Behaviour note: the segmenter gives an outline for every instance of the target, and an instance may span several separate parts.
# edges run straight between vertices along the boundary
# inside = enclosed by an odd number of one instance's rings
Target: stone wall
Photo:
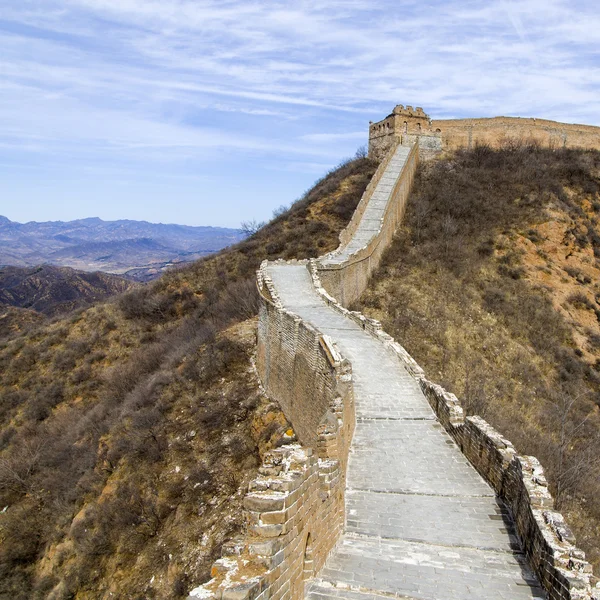
[[[211,581],[191,591],[190,598],[208,598],[218,600],[299,600],[304,595],[304,582],[320,570],[344,528],[345,482],[349,448],[355,423],[351,368],[328,337],[283,308],[263,264],[257,276],[262,301],[258,333],[257,368],[268,395],[279,401],[301,444],[287,444],[268,453],[244,500],[247,529],[245,535],[225,546],[222,558],[214,564]],[[422,370],[402,346],[385,333],[378,322],[343,308],[360,297],[403,215],[418,159],[418,149],[415,145],[394,189],[378,234],[368,244],[342,264],[329,268],[318,259],[301,262],[309,267],[315,287],[326,302],[374,336],[398,358],[398,368],[405,368],[416,378],[440,421],[481,475],[490,483],[512,512],[521,542],[531,565],[552,600],[580,600],[593,598],[591,587],[591,569],[560,514],[553,510],[553,504],[541,466],[535,458],[518,455],[514,447],[480,417],[465,417],[457,398],[426,378]],[[341,238],[343,243],[351,239],[376,184],[386,167],[385,160]]]
[[[224,548],[223,557],[214,564],[211,581],[190,592],[190,598],[208,598],[216,600],[285,600],[302,598],[304,581],[320,570],[343,530],[345,515],[345,484],[349,449],[355,424],[351,366],[340,354],[329,338],[282,306],[268,273],[265,262],[258,271],[257,281],[261,299],[258,330],[256,366],[266,393],[278,402],[293,427],[300,444],[287,445],[268,453],[244,500],[247,530],[241,539],[233,541]],[[364,251],[333,271],[342,283],[341,295],[353,300],[360,295],[402,217],[417,163],[418,152],[415,147],[392,194],[379,233]],[[343,246],[352,238],[369,200],[391,157],[391,153],[382,162],[368,186],[351,221],[340,237]],[[298,261],[309,268],[309,261]]]
[[[303,598],[305,580],[313,576],[315,569],[321,568],[329,551],[335,543],[343,528],[344,510],[340,465],[335,460],[319,460],[310,449],[294,443],[269,452],[263,462],[257,478],[252,481],[244,500],[245,514],[248,525],[247,534],[240,539],[232,541],[223,548],[223,557],[214,563],[209,582],[191,591],[189,597],[220,600],[278,600]]]
[[[492,147],[499,147],[511,141],[534,141],[545,147],[556,148],[569,148],[600,149],[600,127],[577,124],[568,124],[549,120],[532,118],[504,117],[466,119],[431,120],[421,107],[414,109],[398,105],[391,114],[380,121],[369,125],[369,156],[378,159],[382,158],[395,143],[406,145],[418,143],[421,151],[421,158],[428,158],[443,150],[452,150],[460,148],[471,148],[478,144],[486,144]]]
[[[359,298],[367,287],[370,276],[379,264],[383,253],[391,242],[398,225],[402,220],[418,163],[420,149],[415,144],[412,148],[403,170],[392,192],[378,233],[367,244],[343,263],[333,264],[327,262],[325,256],[318,259],[317,266],[323,287],[344,306],[348,306]],[[349,225],[340,235],[342,248],[352,237],[378,181],[385,169],[397,145],[397,142],[392,148],[374,176],[374,183],[365,192]]]
[[[329,422],[340,425],[339,438],[340,447],[334,457],[329,451],[323,458],[337,458],[345,465],[354,425],[354,405],[351,384],[351,366],[341,356],[328,336],[323,335],[308,323],[283,308],[266,270],[266,261],[258,271],[258,285],[263,300],[259,315],[257,354],[257,370],[268,395],[277,400],[302,444],[316,448],[323,428]],[[290,262],[308,265],[308,261]]]
[[[470,462],[495,491],[511,511],[520,540],[530,565],[547,591],[550,600],[600,600],[600,590],[592,590],[593,579],[591,566],[585,559],[585,553],[576,547],[574,537],[561,514],[556,512],[543,470],[537,458],[519,455],[512,444],[479,416],[466,417],[457,397],[426,378],[424,372],[405,349],[383,330],[380,323],[357,312],[346,310],[321,284],[317,261],[312,261],[310,267],[315,287],[328,304],[355,322],[377,339],[397,357],[400,364],[416,379],[440,422],[457,443]]]
[[[348,455],[355,422],[351,367],[328,337],[283,308],[263,263],[258,273],[258,285],[262,300],[259,319],[256,367],[269,396],[278,401],[302,444],[288,444],[267,453],[259,470],[259,476],[251,482],[244,501],[247,532],[223,548],[223,557],[214,564],[209,582],[193,590],[188,597],[221,600],[298,600],[304,596],[304,582],[320,569],[343,531],[345,514],[345,486]]]
[[[395,121],[392,114],[377,123],[370,123],[369,130],[368,156],[376,160],[381,160],[388,156],[393,146],[401,142],[401,134],[395,130]]]
[[[575,124],[569,124],[535,118],[495,117],[493,118],[446,120],[433,120],[431,124],[432,130],[437,130],[441,133],[442,145],[443,149],[469,148],[479,144],[487,144],[493,147],[497,147],[511,140],[535,141],[546,147],[557,148],[567,147],[571,148],[600,149],[600,127]]]

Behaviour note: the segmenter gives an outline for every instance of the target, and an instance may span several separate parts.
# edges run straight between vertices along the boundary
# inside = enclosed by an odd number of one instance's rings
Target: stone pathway
[[[344,247],[320,259],[324,265],[339,263],[347,259],[351,255],[367,244],[378,231],[383,218],[385,209],[394,186],[410,152],[410,147],[398,146],[385,171],[375,189],[363,214],[357,230],[349,243]]]
[[[438,422],[421,390],[396,357],[357,325],[324,303],[314,288],[306,266],[270,264],[268,269],[283,305],[333,339],[352,364],[355,393],[357,423],[350,454],[347,483],[346,532],[323,569],[307,588],[308,600],[362,600],[398,598],[428,600],[516,600],[546,597],[520,551],[509,515],[487,484],[476,472]],[[400,147],[382,181],[391,191],[389,172],[398,173],[408,152]],[[365,227],[360,236],[362,245],[372,229],[373,214],[369,214],[370,205],[365,213]],[[328,258],[341,260],[348,251]]]

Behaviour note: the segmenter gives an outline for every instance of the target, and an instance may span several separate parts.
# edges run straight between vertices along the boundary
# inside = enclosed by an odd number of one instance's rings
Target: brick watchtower
[[[370,123],[369,130],[369,156],[376,159],[382,159],[397,138],[402,145],[411,145],[418,142],[422,153],[423,151],[436,152],[441,150],[441,132],[432,130],[431,120],[421,107],[414,108],[410,106],[396,105],[391,114],[377,123]]]

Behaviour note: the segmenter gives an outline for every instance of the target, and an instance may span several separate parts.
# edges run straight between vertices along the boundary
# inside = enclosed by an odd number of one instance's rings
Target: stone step
[[[320,585],[326,588],[328,583],[334,590],[345,589],[357,590],[363,593],[390,594],[422,600],[521,600],[546,598],[545,592],[539,587],[522,554],[429,544],[423,544],[401,540],[385,540],[346,534],[339,546],[330,557],[325,568],[319,574]]]
[[[395,593],[391,594],[386,594],[371,590],[358,590],[347,587],[337,587],[328,582],[318,579],[311,582],[305,595],[306,598],[312,600],[388,600],[392,599],[397,600],[415,600],[415,598]]]
[[[363,535],[425,543],[449,545],[486,550],[513,552],[521,550],[508,510],[497,499],[490,497],[472,497],[382,493],[365,490],[348,489],[346,499],[347,524],[346,531]]]

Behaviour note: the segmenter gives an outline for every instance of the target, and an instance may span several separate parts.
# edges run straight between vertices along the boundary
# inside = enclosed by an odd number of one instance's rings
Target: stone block
[[[287,511],[283,510],[278,511],[260,513],[260,522],[263,524],[282,524],[288,519]]]
[[[261,591],[261,586],[259,581],[251,581],[253,582],[241,583],[223,590],[222,595],[222,600],[253,600],[258,596]]]
[[[243,504],[246,509],[250,511],[261,512],[269,512],[283,510],[288,494],[279,492],[265,492],[263,493],[250,493],[246,495],[243,501]]]
[[[249,529],[251,532],[261,537],[270,538],[278,537],[286,532],[284,525],[280,524],[268,525],[255,524],[250,526]]]
[[[281,538],[263,539],[261,538],[248,543],[249,551],[253,554],[264,556],[271,556],[277,553],[283,548],[283,544]]]

